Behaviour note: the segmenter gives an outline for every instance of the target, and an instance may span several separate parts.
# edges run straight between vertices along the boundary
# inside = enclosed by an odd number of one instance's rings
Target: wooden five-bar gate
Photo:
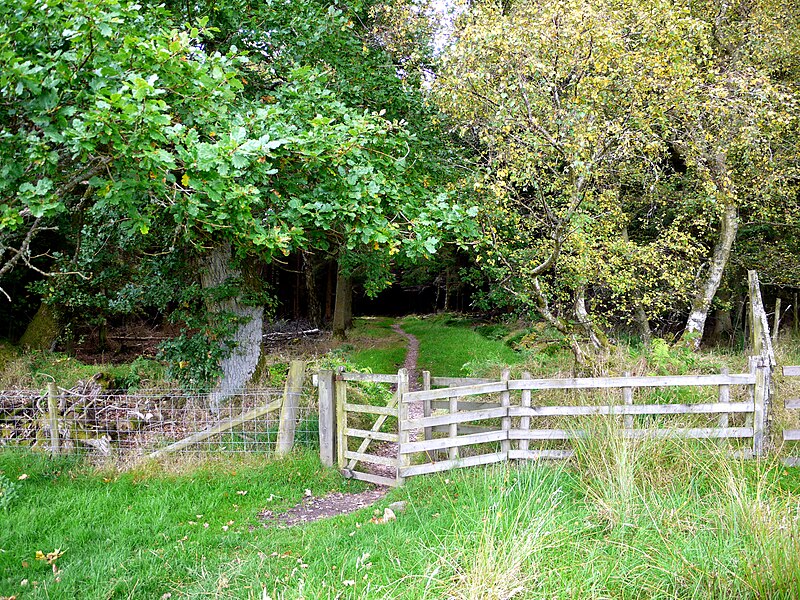
[[[706,375],[536,379],[525,374],[522,379],[511,379],[507,370],[498,381],[433,377],[423,372],[419,391],[410,391],[407,371],[403,368],[394,376],[324,371],[319,374],[321,455],[326,465],[336,464],[345,476],[383,485],[400,485],[406,477],[458,468],[521,459],[565,458],[571,456],[570,440],[589,435],[592,426],[585,419],[604,416],[619,421],[620,433],[627,438],[706,438],[739,440],[738,456],[762,456],[767,428],[767,407],[769,400],[769,363],[761,357],[752,357],[748,373]],[[387,404],[379,407],[348,398],[348,385],[360,382],[390,384],[396,389]],[[690,395],[702,402],[676,402],[684,388],[702,388]],[[678,419],[691,420],[705,417],[706,424],[663,422]],[[564,404],[563,398],[570,395],[579,402],[574,405]],[[561,391],[553,404],[547,393]],[[371,426],[362,425],[366,415],[372,421]],[[362,424],[354,427],[354,418]]]

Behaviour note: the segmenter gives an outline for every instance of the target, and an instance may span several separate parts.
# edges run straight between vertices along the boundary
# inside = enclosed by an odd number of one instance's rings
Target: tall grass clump
[[[716,475],[720,492],[720,526],[730,535],[741,539],[743,547],[740,551],[739,576],[758,598],[800,598],[800,495],[781,489],[779,480],[783,465],[771,460],[751,465],[746,465],[729,462]]]
[[[544,556],[547,551],[564,542],[564,523],[559,511],[563,494],[560,484],[560,469],[543,466],[519,468],[505,466],[491,468],[476,476],[479,481],[463,489],[466,497],[461,497],[452,527],[439,544],[439,549],[431,548],[431,553],[440,554],[440,561],[429,576],[439,582],[434,596],[462,600],[496,600],[529,596],[546,577],[549,563]],[[450,551],[442,556],[440,548],[446,548]]]

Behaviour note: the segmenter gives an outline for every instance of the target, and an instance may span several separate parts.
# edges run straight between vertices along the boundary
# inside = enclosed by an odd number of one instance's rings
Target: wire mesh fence
[[[59,389],[54,399],[48,398],[48,394],[39,390],[0,390],[0,447],[23,447],[62,454],[84,454],[98,456],[130,456],[145,455],[188,438],[190,442],[178,450],[184,453],[269,453],[274,452],[279,430],[281,389],[255,389],[242,391],[228,398],[222,407],[212,410],[208,395],[179,393],[174,390],[141,390],[134,393],[103,390],[87,386],[82,389]],[[297,408],[295,444],[313,447],[318,445],[318,419],[315,408],[306,404]]]

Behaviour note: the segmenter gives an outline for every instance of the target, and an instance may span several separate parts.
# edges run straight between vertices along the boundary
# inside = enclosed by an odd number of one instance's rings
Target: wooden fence
[[[568,441],[587,435],[589,429],[578,424],[589,417],[620,417],[621,434],[627,438],[707,438],[744,440],[747,446],[738,453],[746,457],[763,455],[767,421],[765,408],[769,398],[768,361],[753,356],[749,373],[681,376],[548,379],[511,379],[507,370],[499,380],[433,377],[423,372],[421,391],[409,391],[408,373],[402,368],[397,375],[377,375],[324,371],[319,374],[321,455],[326,465],[336,464],[345,476],[383,485],[401,485],[406,477],[463,467],[522,459],[567,458],[573,454]],[[716,388],[713,401],[688,403],[637,403],[636,390],[656,390],[667,388]],[[369,382],[395,385],[396,390],[385,406],[354,403],[348,397],[348,382]],[[601,404],[549,405],[538,398],[551,390],[594,391],[605,395]],[[636,427],[635,418],[685,415],[714,417],[714,426]],[[353,415],[374,417],[371,427],[352,427]],[[544,442],[559,442],[565,447],[553,449],[531,447]],[[566,417],[573,420],[567,428],[556,423]],[[742,415],[735,427],[730,420],[733,415]],[[732,400],[732,391],[744,399]],[[359,465],[368,465],[366,471],[357,469]]]
[[[783,429],[783,442],[795,442],[800,441],[800,429]],[[783,377],[800,377],[800,366],[783,366]],[[793,410],[800,409],[800,398],[788,398],[784,400],[784,405],[786,409]],[[788,466],[800,466],[800,457],[787,457],[783,462]]]

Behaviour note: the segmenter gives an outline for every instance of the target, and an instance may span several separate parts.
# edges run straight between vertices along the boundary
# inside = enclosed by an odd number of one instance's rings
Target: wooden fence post
[[[718,397],[718,401],[721,403],[730,403],[730,386],[725,384],[719,386]],[[725,428],[729,427],[729,413],[720,413],[718,426],[721,428]],[[728,375],[729,371],[727,367],[721,369],[721,375]]]
[[[765,448],[767,408],[769,393],[769,382],[768,365],[764,364],[766,361],[766,357],[757,357],[757,362],[755,362],[755,369],[756,381],[754,385],[753,440],[753,452],[755,456],[762,456]]]
[[[422,387],[423,391],[429,391],[431,388],[431,376],[429,371],[422,371]],[[423,402],[423,417],[431,417],[432,407],[431,400],[426,398]],[[424,440],[432,440],[432,428],[427,426],[424,430]]]
[[[501,425],[506,437],[501,442],[501,452],[505,453],[507,461],[511,445],[508,435],[511,428],[511,416],[502,417]],[[500,396],[501,400],[501,406],[507,409],[510,407],[510,392],[507,388],[506,391],[501,392]],[[507,384],[510,379],[510,370],[506,367],[502,372],[501,377],[501,381]]]
[[[276,449],[277,456],[285,456],[292,450],[294,443],[297,415],[305,374],[306,362],[298,360],[292,360],[290,366],[285,386],[280,418]]]
[[[622,388],[623,401],[624,405],[629,406],[633,405],[633,389],[629,387]],[[627,431],[632,431],[634,427],[634,415],[625,415],[624,420],[624,426]],[[626,379],[632,375],[629,371],[625,371],[623,375]]]
[[[775,310],[773,319],[773,323],[772,340],[774,346],[778,340],[778,335],[780,324],[781,299],[779,296],[775,301]]]
[[[340,471],[345,469],[347,463],[345,455],[347,448],[347,437],[345,433],[347,426],[347,415],[345,407],[347,400],[347,382],[341,379],[341,368],[335,380],[334,387],[334,394],[336,409],[336,439],[337,461],[338,467]]]
[[[336,461],[335,447],[336,433],[336,412],[334,378],[333,370],[321,370],[318,375],[319,432],[320,446],[320,460],[325,467],[332,467]]]
[[[408,430],[409,410],[408,403],[404,402],[403,396],[409,391],[409,378],[407,369],[402,368],[398,370],[397,399],[398,413],[398,443],[396,479],[397,485],[402,485],[405,479],[401,472],[403,468],[410,465],[410,455],[401,453],[401,448],[410,442],[410,431]]]
[[[459,398],[453,396],[448,399],[449,403],[448,407],[450,416],[456,414],[458,411]],[[458,424],[454,422],[449,425],[448,436],[451,440],[457,438],[458,434]],[[448,460],[456,460],[459,456],[459,450],[458,446],[454,445],[448,449]]]
[[[525,408],[530,408],[531,404],[532,394],[530,389],[524,389],[521,393],[521,406]],[[525,431],[530,430],[531,416],[524,416],[520,418],[520,428]],[[519,450],[525,451],[529,450],[529,440],[525,439],[520,439],[518,445]],[[524,379],[531,379],[531,374],[528,372],[523,372],[522,377]]]
[[[58,424],[59,417],[58,412],[58,391],[56,383],[52,382],[48,384],[48,416],[50,432],[51,446],[51,452],[54,457],[60,453],[60,444]]]

